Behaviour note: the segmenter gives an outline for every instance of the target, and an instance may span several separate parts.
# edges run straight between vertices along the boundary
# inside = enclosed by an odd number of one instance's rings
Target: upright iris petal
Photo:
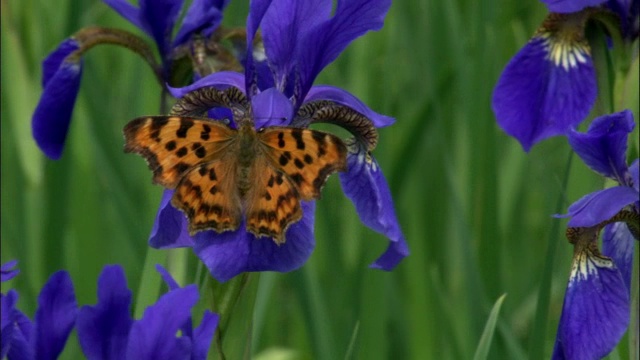
[[[518,139],[526,152],[538,142],[552,136],[564,134],[577,125],[587,116],[596,99],[597,89],[595,74],[588,44],[583,35],[586,14],[583,12],[575,14],[550,14],[540,30],[529,42],[509,63],[501,75],[493,94],[492,106],[499,125],[508,134]]]
[[[206,311],[201,323],[194,333],[191,327],[191,309],[198,300],[198,293],[194,284],[180,289],[163,267],[158,267],[158,271],[169,284],[170,292],[164,295],[154,304],[147,308],[142,319],[133,321],[130,316],[131,298],[131,291],[127,288],[126,279],[120,265],[105,267],[100,277],[98,285],[98,303],[94,306],[85,306],[79,311],[77,324],[79,340],[84,353],[90,359],[181,359],[204,360],[216,327],[218,319],[216,315]],[[176,337],[177,330],[182,330],[182,337]]]
[[[184,88],[170,90],[174,96],[179,97],[208,86],[223,90],[234,87],[249,98],[255,127],[282,126],[307,127],[312,120],[297,113],[307,104],[326,102],[344,107],[354,116],[361,116],[369,131],[375,133],[375,128],[391,125],[394,119],[375,112],[346,91],[329,86],[312,87],[312,83],[322,69],[337,57],[350,42],[370,30],[379,30],[391,2],[387,0],[364,1],[360,0],[338,1],[335,14],[331,17],[332,1],[259,0],[251,2],[247,25],[247,54],[245,74],[222,72],[209,75]],[[236,230],[219,233],[212,231],[199,232],[193,238],[193,244],[183,236],[185,216],[172,210],[168,200],[171,193],[166,192],[150,241],[151,246],[164,248],[190,245],[217,280],[225,281],[242,272],[251,271],[291,271],[301,266],[309,257],[315,245],[313,234],[315,202],[302,202],[303,217],[288,228],[285,243],[278,245],[270,239],[258,238],[246,231],[244,220]],[[362,144],[355,140],[347,158],[348,171],[340,177],[345,194],[353,201],[362,220],[366,225],[388,237],[390,241],[389,249],[371,266],[389,271],[408,254],[408,248],[396,218],[388,186],[379,167],[369,152],[376,144]],[[253,47],[258,28],[262,29],[264,53]],[[348,119],[327,119],[326,121],[349,128]]]

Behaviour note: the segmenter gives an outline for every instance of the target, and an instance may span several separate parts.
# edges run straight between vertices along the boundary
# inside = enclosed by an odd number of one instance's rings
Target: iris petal
[[[607,0],[540,0],[546,4],[550,12],[563,13],[568,13],[577,12],[587,7],[593,6],[597,6],[605,2]]]
[[[182,24],[173,42],[173,47],[176,47],[186,42],[193,33],[201,33],[204,37],[208,38],[219,25],[222,19],[222,12],[228,3],[228,0],[194,0],[191,4],[182,22]]]
[[[603,246],[602,251],[604,255],[611,257],[619,270],[626,286],[629,291],[631,290],[631,282],[633,267],[633,258],[635,251],[635,245],[636,241],[625,223],[617,223],[611,224],[605,227],[603,237]]]
[[[340,179],[344,193],[354,204],[361,220],[365,225],[389,238],[390,244],[386,251],[370,267],[391,271],[404,257],[410,253],[396,217],[394,207],[389,188],[377,162],[372,158],[368,161],[363,153],[357,153],[349,152],[347,160],[349,170],[345,173],[340,173]]]
[[[180,247],[190,247],[194,245],[193,239],[189,236],[188,229],[188,222],[186,216],[180,211],[171,205],[171,199],[174,193],[174,190],[165,189],[163,195],[150,236],[149,241],[150,246],[157,249],[166,249]]]
[[[552,136],[564,134],[570,129],[580,123],[588,114],[596,99],[597,87],[594,68],[590,57],[586,54],[580,55],[581,62],[573,55],[574,62],[567,61],[567,68],[549,59],[549,39],[540,36],[534,38],[512,58],[501,75],[493,94],[492,106],[500,126],[506,133],[518,139],[525,151],[529,151],[534,144]]]
[[[304,101],[307,102],[318,100],[328,100],[347,106],[360,113],[372,121],[375,127],[379,128],[391,125],[395,122],[395,118],[380,114],[374,111],[356,97],[344,90],[336,87],[325,85],[318,86],[313,86],[309,91]]]
[[[270,88],[258,94],[251,99],[253,117],[255,124],[255,128],[259,129],[266,126],[288,126],[292,118],[293,110],[291,102],[280,92],[274,88]]]
[[[302,202],[303,218],[290,226],[286,233],[286,242],[279,246],[270,238],[256,238],[253,234],[246,232],[244,220],[238,230],[224,232],[219,234],[213,231],[201,232],[195,235],[195,243],[194,250],[198,256],[205,264],[215,279],[224,282],[243,272],[262,271],[274,271],[285,272],[295,270],[304,264],[312,252],[315,245],[313,234],[313,227],[315,207],[315,202]]]
[[[206,360],[209,347],[212,340],[214,332],[218,325],[220,317],[216,314],[206,310],[199,326],[194,331],[192,340],[193,344],[192,355],[192,360]]]
[[[35,315],[35,340],[36,358],[41,359],[56,359],[62,350],[71,331],[76,321],[77,307],[75,295],[72,282],[68,273],[64,271],[58,271],[52,275],[42,289],[38,297],[38,308]]]
[[[627,184],[629,181],[625,178],[627,171],[626,155],[628,135],[632,132],[635,126],[632,111],[626,110],[621,112],[596,118],[592,123],[586,133],[582,133],[575,131],[571,131],[568,135],[569,142],[574,150],[591,169],[605,176],[616,180],[621,184]]]
[[[151,35],[151,30],[146,23],[141,20],[140,10],[136,7],[132,5],[126,0],[103,0],[104,2],[117,12],[123,17],[140,29]]]
[[[191,309],[198,300],[198,293],[195,284],[171,291],[161,297],[156,303],[145,310],[143,318],[135,322],[131,329],[127,350],[127,359],[165,359],[188,358],[191,353],[191,340],[187,337],[176,338],[176,333],[189,318]]]
[[[63,61],[57,71],[47,79],[45,87],[32,118],[32,130],[33,136],[41,150],[50,158],[55,160],[61,157],[67,135],[73,109],[79,89],[82,71],[82,67],[81,62]]]
[[[624,186],[618,186],[591,193],[586,195],[571,205],[568,210],[568,214],[560,217],[565,217],[570,216],[571,218],[567,225],[570,227],[591,227],[610,219],[623,208],[628,205],[638,201],[638,192],[632,188]]]
[[[170,92],[175,98],[180,98],[188,93],[203,87],[212,86],[217,88],[223,90],[230,86],[234,86],[244,93],[244,81],[245,83],[244,75],[240,73],[227,71],[223,71],[221,72],[214,73],[200,79],[192,84],[181,88],[175,88],[168,86]]]
[[[4,282],[10,280],[19,274],[20,270],[18,269],[12,269],[17,265],[18,261],[16,260],[12,260],[0,266],[0,282]]]
[[[621,274],[610,261],[581,254],[574,259],[572,274],[566,292],[553,357],[555,359],[600,359],[610,352],[619,341],[628,326],[630,308],[628,291]]]
[[[127,345],[129,332],[133,321],[130,315],[130,308],[132,295],[127,285],[123,269],[118,265],[112,265],[104,268],[98,280],[98,303],[94,306],[83,306],[78,313],[77,326],[78,340],[87,359],[111,359],[115,360],[124,358]]]

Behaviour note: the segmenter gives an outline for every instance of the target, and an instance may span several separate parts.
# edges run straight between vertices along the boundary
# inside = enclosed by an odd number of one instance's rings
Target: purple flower
[[[6,294],[0,294],[1,317],[1,340],[0,359],[6,356],[10,359],[56,359],[63,349],[76,320],[77,308],[73,285],[69,274],[64,271],[58,271],[52,275],[42,289],[38,297],[38,307],[33,322],[15,306],[18,299],[18,294],[15,290],[11,290]]]
[[[597,6],[603,3],[608,0],[540,0],[547,5],[549,12],[562,13],[568,13],[577,12],[582,10],[588,7]]]
[[[191,309],[198,301],[198,292],[195,284],[180,288],[162,266],[156,266],[170,289],[168,293],[160,297],[156,303],[148,307],[140,320],[133,320],[130,315],[131,293],[127,286],[123,270],[119,265],[105,267],[98,281],[98,303],[94,306],[83,306],[78,313],[77,324],[78,338],[84,354],[90,359],[206,359],[207,352],[219,319],[217,315],[206,310],[199,327],[192,329]],[[179,329],[182,333],[182,337],[175,337]]]
[[[640,30],[640,0],[608,0],[605,5],[619,16],[621,23],[622,34],[627,41],[632,42],[638,38]]]
[[[0,281],[3,282],[8,281],[15,277],[15,276],[20,273],[18,269],[14,269],[17,264],[17,260],[12,260],[0,266]]]
[[[638,237],[639,189],[639,161],[635,160],[629,168],[626,163],[627,138],[635,126],[632,114],[628,109],[621,112],[596,118],[585,133],[571,131],[568,136],[572,148],[591,169],[606,177],[616,180],[620,185],[589,194],[571,205],[567,216],[571,217],[568,234],[577,234],[568,238],[575,246],[572,270],[565,297],[554,350],[554,359],[597,359],[605,356],[616,346],[629,324],[631,279],[634,249]],[[623,209],[631,216],[630,222],[613,222]],[[598,250],[596,243],[600,230],[604,227],[602,254]]]
[[[59,159],[62,154],[80,84],[82,73],[82,54],[97,44],[94,39],[83,39],[84,33],[63,41],[43,62],[43,91],[32,118],[32,133],[36,142],[45,155],[52,159]],[[105,0],[106,3],[127,19],[154,39],[163,63],[161,78],[167,82],[171,63],[170,53],[172,49],[185,43],[196,33],[208,36],[218,27],[222,18],[222,11],[229,0],[193,0],[173,41],[171,37],[175,23],[183,4],[183,0],[168,0],[156,1],[140,0],[138,9],[125,0]],[[146,48],[138,51],[149,61],[155,61],[152,54]],[[114,30],[109,34],[122,35],[122,31]],[[96,33],[95,29],[87,28],[87,33]],[[112,37],[108,42],[114,42]]]
[[[584,36],[584,27],[588,17],[588,10],[579,13],[563,14],[550,14],[532,39],[509,62],[500,77],[493,93],[492,106],[499,125],[507,134],[516,138],[527,152],[538,142],[552,136],[561,135],[578,125],[588,114],[595,101],[597,93],[597,84],[589,46]]]
[[[365,119],[373,129],[390,125],[394,119],[376,113],[346,91],[330,86],[312,86],[316,77],[323,68],[335,59],[350,42],[370,30],[380,29],[390,4],[390,0],[347,0],[338,2],[332,17],[332,1],[259,0],[251,3],[247,24],[247,57],[245,61],[245,74],[221,72],[210,75],[185,88],[171,90],[174,96],[181,97],[190,92],[205,87],[213,87],[222,90],[232,87],[239,89],[249,99],[255,127],[282,126],[307,127],[312,119],[301,115],[323,100]],[[191,246],[217,280],[225,281],[242,272],[253,271],[289,271],[299,268],[309,257],[314,247],[313,225],[315,208],[315,202],[302,202],[303,218],[288,228],[284,245],[258,238],[246,231],[244,221],[237,230],[220,233],[205,231],[190,237],[186,230],[186,217],[169,203],[174,191],[166,190],[150,238],[150,245],[157,248]],[[396,218],[388,186],[377,163],[369,152],[372,144],[357,136],[348,146],[348,171],[339,175],[345,193],[353,202],[359,215],[366,225],[388,237],[390,241],[388,249],[371,267],[392,270],[408,253],[408,248]],[[260,26],[264,47],[253,47],[255,34]],[[232,118],[230,126],[236,127]]]

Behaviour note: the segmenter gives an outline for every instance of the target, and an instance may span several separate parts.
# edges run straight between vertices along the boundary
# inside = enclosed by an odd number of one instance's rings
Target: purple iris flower
[[[133,320],[130,315],[131,292],[128,288],[123,270],[118,264],[104,268],[98,281],[98,303],[94,306],[84,306],[78,311],[77,324],[78,338],[84,354],[90,359],[183,359],[202,360],[206,359],[207,352],[219,319],[216,314],[206,311],[199,326],[193,329],[190,311],[198,300],[198,292],[195,285],[189,285],[181,289],[166,270],[157,265],[158,270],[171,290],[159,298],[155,304],[148,307],[140,320]],[[180,329],[182,337],[175,337]]]
[[[584,36],[584,27],[589,15],[588,10],[576,13],[562,14],[553,13],[548,16],[534,36],[509,62],[500,77],[493,93],[492,106],[499,125],[507,134],[516,138],[521,144],[525,151],[529,151],[531,147],[540,141],[553,136],[566,134],[570,129],[578,125],[588,114],[595,101],[597,93],[597,83],[589,45]]]
[[[8,357],[8,359],[56,359],[63,349],[76,320],[77,308],[76,300],[72,282],[68,273],[64,271],[58,271],[52,275],[42,289],[38,297],[38,306],[35,316],[35,320],[31,321],[24,313],[17,309],[16,304],[19,296],[15,290],[11,290],[6,294],[0,294],[1,317],[1,341],[0,358]],[[1,268],[4,272],[7,265],[15,266],[15,262],[11,262]],[[17,270],[13,270],[12,276],[17,274]],[[3,275],[2,281],[9,280]]]
[[[577,12],[582,10],[587,7],[597,6],[603,3],[608,0],[540,0],[546,4],[550,12],[561,13],[568,13]]]
[[[606,6],[617,14],[620,18],[623,37],[630,42],[638,38],[640,30],[640,0],[607,0]]]
[[[43,91],[32,118],[32,133],[36,142],[45,155],[54,160],[61,157],[79,88],[82,74],[82,54],[95,44],[90,41],[85,45],[81,39],[72,36],[61,43],[43,62]],[[138,9],[125,0],[103,0],[110,6],[128,20],[154,39],[162,62],[162,79],[167,80],[171,63],[170,54],[172,49],[187,42],[193,34],[198,33],[208,37],[220,24],[223,11],[229,0],[193,0],[174,39],[171,38],[175,23],[183,4],[183,0],[163,0],[159,1],[141,0]]]
[[[553,359],[598,359],[605,356],[616,346],[629,324],[630,308],[630,293],[634,251],[638,230],[622,222],[613,223],[604,227],[602,255],[595,244],[602,223],[608,221],[622,210],[635,214],[636,218],[639,211],[640,185],[639,162],[637,158],[629,168],[626,161],[627,139],[635,125],[631,111],[626,110],[621,112],[596,118],[585,133],[572,131],[567,135],[572,148],[590,168],[600,174],[617,182],[617,186],[594,192],[585,196],[570,206],[567,216],[571,217],[568,226],[582,232],[588,239],[583,243],[578,241],[575,248],[571,274],[567,288],[554,351]]]
[[[314,80],[321,70],[338,56],[350,42],[370,30],[380,30],[391,0],[339,0],[332,17],[332,1],[257,0],[251,2],[247,25],[247,57],[245,61],[245,74],[233,72],[219,72],[208,76],[185,88],[171,90],[174,96],[181,97],[190,92],[203,87],[215,87],[222,90],[232,86],[238,89],[249,98],[256,128],[293,125],[299,108],[314,101],[324,100],[347,107],[364,116],[376,127],[390,126],[395,120],[376,113],[348,92],[331,86],[312,86]],[[155,248],[192,247],[216,279],[226,281],[242,272],[259,271],[289,271],[299,268],[309,257],[314,247],[313,229],[315,202],[302,202],[303,218],[288,228],[285,243],[280,245],[265,239],[258,239],[246,230],[243,222],[236,231],[223,232],[203,231],[190,238],[187,229],[187,221],[185,215],[171,206],[172,189],[164,193],[150,238],[150,245]],[[339,175],[345,194],[352,200],[361,219],[366,225],[390,239],[389,249],[370,266],[391,271],[408,253],[408,248],[396,218],[389,189],[380,168],[365,146],[356,142],[349,146],[348,171]],[[260,26],[263,44],[254,48],[253,41]]]

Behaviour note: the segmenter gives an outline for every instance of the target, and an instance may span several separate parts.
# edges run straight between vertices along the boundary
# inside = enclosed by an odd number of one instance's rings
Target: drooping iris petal
[[[37,359],[56,359],[62,350],[71,331],[76,320],[77,310],[77,305],[73,285],[70,277],[68,273],[64,271],[58,271],[52,275],[42,289],[38,297],[38,308],[35,315],[35,346]]]
[[[190,247],[194,245],[193,239],[189,236],[188,229],[188,221],[185,214],[171,205],[171,199],[175,191],[166,189],[163,193],[163,195],[150,236],[149,241],[150,246],[157,249],[166,249],[180,247]]]
[[[186,42],[193,33],[201,33],[204,37],[208,38],[219,25],[222,19],[222,11],[226,6],[229,0],[194,0],[191,4],[182,22],[182,24],[173,42],[173,47],[176,47]]]
[[[42,67],[42,87],[44,88],[58,71],[66,57],[80,48],[79,42],[73,38],[68,38],[58,45],[59,46],[43,60]]]
[[[365,104],[357,98],[345,90],[336,87],[325,85],[321,85],[319,86],[313,86],[309,91],[304,102],[308,102],[316,100],[328,100],[333,101],[339,104],[347,106],[363,115],[372,121],[373,125],[377,128],[385,127],[391,125],[395,122],[395,118],[380,114],[372,110]]]
[[[14,267],[18,264],[17,260],[12,260],[0,266],[0,282],[4,282],[10,280],[16,276],[20,271],[19,269],[14,269]]]
[[[571,276],[567,287],[553,355],[553,359],[600,359],[610,352],[617,344],[628,326],[630,308],[628,291],[621,274],[612,262],[602,258],[580,253],[574,259]]]
[[[396,217],[394,207],[389,188],[378,164],[373,158],[367,159],[364,152],[355,153],[350,150],[347,158],[348,168],[347,173],[340,173],[340,179],[344,193],[354,204],[361,220],[365,225],[389,238],[390,243],[386,251],[370,267],[391,271],[404,257],[410,253]]]
[[[628,184],[630,179],[625,179],[625,175],[627,171],[626,155],[628,134],[632,132],[635,126],[631,110],[625,110],[621,112],[596,118],[592,123],[586,133],[582,133],[572,130],[568,135],[568,140],[572,148],[591,169],[605,176],[616,180],[621,184]]]
[[[607,0],[540,0],[546,4],[550,12],[563,13],[568,13],[577,12],[587,7],[596,6],[605,2]]]
[[[65,58],[62,62],[58,62],[63,54],[74,51],[73,39],[66,41],[43,62],[43,76],[44,89],[32,118],[32,130],[33,136],[41,150],[51,159],[59,159],[62,154],[69,126],[74,105],[76,100],[80,85],[82,70],[82,60]],[[53,71],[55,63],[60,63],[57,68]]]
[[[130,315],[130,308],[132,295],[127,285],[123,269],[117,265],[104,267],[98,281],[98,303],[94,306],[84,306],[80,309],[76,323],[77,327],[78,339],[84,354],[89,359],[124,359],[130,329],[133,321]]]
[[[190,357],[192,344],[189,338],[184,336],[177,338],[176,334],[179,329],[190,317],[190,311],[198,299],[198,293],[195,285],[190,285],[166,293],[153,305],[147,308],[142,318],[134,323],[130,332],[130,338],[137,340],[128,342],[126,353],[128,359],[178,359]]]
[[[224,282],[243,272],[262,271],[274,271],[285,272],[295,270],[304,264],[314,249],[313,227],[315,208],[315,202],[302,202],[303,218],[290,226],[285,235],[287,241],[279,246],[270,238],[263,237],[257,238],[252,234],[247,232],[244,220],[240,225],[238,230],[224,232],[219,234],[212,231],[196,233],[194,250],[198,256],[205,264],[215,279]]]
[[[13,332],[15,327],[14,322],[15,320],[12,315],[18,298],[18,294],[15,290],[11,290],[6,294],[0,294],[0,332],[1,336],[0,347],[0,358],[4,358],[7,354],[11,345],[11,341],[13,337]]]
[[[594,192],[586,195],[571,205],[568,210],[568,214],[557,217],[571,217],[567,225],[570,227],[590,227],[598,224],[611,218],[623,208],[628,205],[638,201],[638,192],[631,187],[621,186],[610,188]]]
[[[291,102],[280,92],[275,88],[270,88],[258,94],[251,99],[253,117],[255,129],[259,129],[266,126],[288,126],[293,116],[293,110]]]
[[[633,187],[635,190],[640,192],[640,159],[636,159],[629,168],[629,171],[632,177],[633,185]]]
[[[333,17],[306,32],[301,40],[297,63],[298,68],[297,73],[301,97],[304,98],[316,77],[324,67],[336,59],[339,54],[354,40],[369,31],[382,29],[385,16],[391,4],[391,0],[351,0],[349,1],[339,1]],[[299,103],[293,104],[296,109],[303,100],[297,99]]]
[[[595,101],[597,93],[595,71],[588,50],[578,45],[564,44],[559,40],[546,36],[536,36],[512,58],[501,75],[493,94],[492,106],[499,125],[508,134],[516,138],[527,152],[535,143],[552,136],[563,134],[578,124],[586,117]]]
[[[602,239],[603,239],[603,244],[602,251],[604,255],[612,258],[616,266],[619,270],[626,286],[629,291],[631,290],[631,282],[633,267],[633,258],[635,251],[635,245],[636,241],[625,223],[619,222],[605,227]]]

